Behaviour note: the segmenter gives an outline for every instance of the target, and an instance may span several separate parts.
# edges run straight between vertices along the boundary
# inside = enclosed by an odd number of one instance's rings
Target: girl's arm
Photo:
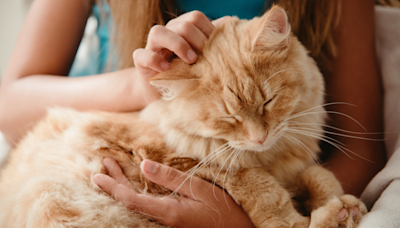
[[[334,62],[332,73],[326,77],[328,102],[346,102],[356,106],[344,105],[327,106],[334,111],[343,113],[352,117],[362,124],[367,131],[381,133],[374,135],[356,135],[361,137],[381,139],[381,141],[360,140],[344,137],[338,139],[346,145],[344,146],[358,155],[353,155],[350,151],[345,151],[352,159],[338,149],[334,151],[326,164],[341,182],[345,192],[354,194],[359,196],[368,183],[376,173],[382,169],[386,161],[386,157],[383,139],[383,97],[382,86],[376,57],[375,44],[374,9],[374,1],[355,0],[351,1],[342,1],[342,10],[341,23],[337,35],[338,55]],[[343,116],[334,114],[330,116],[333,125],[339,128],[359,132],[366,132],[355,121]]]
[[[81,110],[94,109],[108,111],[129,111],[142,109],[145,105],[139,91],[140,84],[134,81],[139,79],[135,68],[94,76],[78,78],[65,77],[69,71],[81,39],[87,19],[91,10],[90,0],[71,0],[65,1],[43,0],[34,0],[23,27],[7,68],[0,89],[0,129],[5,135],[9,142],[16,143],[38,120],[44,116],[47,107],[56,106],[66,106]]]

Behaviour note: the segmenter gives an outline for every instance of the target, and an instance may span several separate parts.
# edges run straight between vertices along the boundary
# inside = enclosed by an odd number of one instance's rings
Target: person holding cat
[[[133,39],[136,43],[121,51],[120,70],[87,77],[73,78],[60,76],[68,74],[83,32],[84,25],[92,7],[92,2],[76,0],[57,2],[46,0],[36,0],[33,4],[4,77],[0,92],[0,107],[8,112],[0,112],[0,128],[5,134],[10,142],[17,142],[25,133],[30,125],[44,116],[46,107],[57,105],[70,107],[80,110],[95,110],[126,112],[142,109],[150,102],[160,96],[148,84],[148,78],[168,69],[170,58],[175,55],[190,65],[196,61],[196,51],[200,50],[215,26],[223,22],[223,18],[212,22],[203,14],[197,11],[184,14],[168,22],[165,26],[157,25],[151,29],[145,47],[142,39],[143,33],[137,26],[135,37],[127,36],[128,28],[119,21],[129,18],[143,16],[137,8],[137,15],[123,17],[132,13],[123,11],[124,5],[119,1],[110,1],[111,10],[119,9],[121,14],[113,18],[119,23],[122,36],[121,46],[125,45],[128,39]],[[326,75],[328,102],[340,101],[358,105],[357,109],[346,105],[331,106],[333,111],[347,114],[356,119],[370,132],[382,132],[382,96],[380,92],[380,81],[374,52],[373,2],[358,1],[341,1],[341,18],[334,18],[335,12],[312,1],[302,1],[303,6],[309,11],[324,7],[328,14],[318,15],[327,19],[313,26],[322,26],[340,23],[334,40],[332,34],[333,30],[321,31],[312,38],[300,27],[301,17],[293,12],[293,30],[311,51],[311,55],[315,57]],[[186,198],[180,201],[165,201],[137,194],[129,189],[129,185],[118,166],[113,160],[105,159],[104,164],[110,176],[96,175],[94,181],[107,192],[126,204],[128,208],[135,210],[139,208],[163,223],[179,227],[206,227],[214,225],[214,219],[218,219],[224,225],[230,227],[245,227],[253,225],[242,210],[228,197],[228,204],[223,200],[215,201],[213,193],[209,191],[198,191],[201,201],[196,201]],[[340,151],[333,152],[327,161],[327,165],[341,181],[346,192],[359,194],[368,182],[383,166],[385,162],[383,142],[359,141],[350,138],[343,140],[347,147],[364,158],[376,162],[372,164],[361,159],[352,160]],[[142,163],[142,171],[151,180],[158,184],[166,186],[173,180],[181,175],[178,171],[147,160]],[[337,127],[354,131],[362,131],[352,120],[338,116],[330,116]],[[153,13],[153,18],[147,17],[144,21],[154,20],[162,24],[165,20],[162,16],[163,8],[156,6],[141,6]],[[191,183],[197,189],[209,189],[212,185],[195,177]],[[334,59],[331,67],[326,66],[328,56],[335,53],[335,42],[337,47],[338,57]],[[138,208],[131,205],[145,205],[149,202],[157,207],[147,208],[143,206]],[[282,1],[277,2],[289,8],[292,1]],[[216,210],[206,210],[209,203],[215,204]],[[133,56],[135,68],[128,60],[135,49]],[[221,189],[216,190],[220,200],[224,193]],[[180,191],[184,192],[191,188],[185,184]],[[129,6],[138,6],[136,1],[132,1]],[[320,39],[320,43],[309,40]],[[209,215],[213,219],[203,219]]]

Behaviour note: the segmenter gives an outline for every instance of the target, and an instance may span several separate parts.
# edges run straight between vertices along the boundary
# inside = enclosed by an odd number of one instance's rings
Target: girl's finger
[[[160,25],[156,25],[151,28],[149,35],[148,42],[145,49],[155,52],[157,52],[165,48],[171,51],[184,61],[190,64],[196,61],[197,55],[192,49],[188,42],[184,38],[172,31]]]
[[[217,201],[223,199],[223,194],[225,194],[223,190],[196,176],[190,177],[185,173],[165,165],[149,160],[144,160],[141,164],[141,169],[144,174],[148,178],[153,182],[160,185],[184,195],[189,198],[199,200],[211,202],[216,200]]]
[[[171,224],[175,221],[177,216],[179,216],[178,210],[185,206],[187,207],[186,200],[183,199],[179,201],[173,198],[156,198],[152,196],[137,193],[124,185],[120,184],[112,178],[106,175],[102,174],[97,174],[93,176],[93,181],[102,189],[108,194],[118,201],[122,202],[128,209],[146,216],[165,224]],[[183,205],[180,204],[185,201]]]
[[[195,25],[189,22],[185,21],[177,23],[175,23],[167,28],[184,38],[194,49],[199,50],[203,47],[205,43],[208,38],[205,36],[203,32],[198,29]]]
[[[168,27],[176,23],[179,23],[185,21],[189,22],[193,24],[198,28],[199,28],[202,33],[208,38],[214,29],[214,26],[204,13],[203,13],[199,11],[193,11],[186,13],[174,19],[167,23],[166,27]]]
[[[123,173],[120,167],[117,162],[113,159],[109,158],[105,158],[103,161],[103,165],[104,165],[106,169],[108,174],[113,178],[120,184],[127,186],[128,188],[132,188],[132,185]]]
[[[142,72],[143,73],[148,74],[151,76],[169,69],[170,68],[170,64],[166,61],[159,55],[156,53],[152,51],[140,48],[141,49],[136,49],[133,54],[133,57],[134,63],[138,70]],[[149,70],[154,71],[153,73],[149,73]]]
[[[214,26],[218,26],[219,25],[227,19],[231,17],[229,16],[226,16],[219,18],[212,21],[211,22]]]

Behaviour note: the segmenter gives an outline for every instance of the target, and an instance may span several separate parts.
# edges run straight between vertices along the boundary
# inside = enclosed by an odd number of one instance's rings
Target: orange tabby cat
[[[153,103],[140,113],[122,114],[91,112],[84,113],[62,108],[51,109],[47,117],[34,128],[12,153],[7,166],[2,172],[0,184],[0,227],[164,227],[146,218],[131,212],[96,186],[91,179],[94,174],[105,171],[102,165],[103,158],[110,157],[118,161],[136,191],[161,196],[171,194],[169,190],[152,183],[144,177],[139,168],[142,159],[151,159],[194,174],[224,187],[249,216],[256,227],[336,227],[340,225],[355,227],[366,210],[362,202],[350,195],[344,195],[340,185],[331,173],[313,162],[319,150],[317,138],[322,136],[322,125],[326,116],[323,106],[324,85],[322,77],[314,61],[307,55],[307,51],[291,33],[285,12],[280,8],[275,6],[261,18],[256,18],[250,21],[233,18],[227,20],[213,32],[194,65],[188,65],[179,60],[173,60],[171,69],[156,76],[151,83],[161,89],[164,99]],[[358,213],[354,216],[348,215],[340,222],[337,215],[342,208]],[[311,216],[304,216],[296,210],[294,196]],[[309,132],[309,137],[300,133],[305,129]]]

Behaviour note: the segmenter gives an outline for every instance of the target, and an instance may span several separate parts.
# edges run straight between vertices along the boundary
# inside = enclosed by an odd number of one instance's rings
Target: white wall
[[[0,80],[3,75],[11,54],[20,30],[22,26],[25,16],[27,12],[28,6],[27,0],[0,0]]]

